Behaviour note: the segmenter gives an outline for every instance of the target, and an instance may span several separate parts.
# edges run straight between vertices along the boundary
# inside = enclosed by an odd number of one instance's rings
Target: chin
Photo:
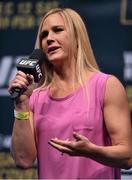
[[[54,66],[60,66],[61,62],[60,64],[60,61],[56,60],[50,60],[49,62]]]
[[[54,54],[49,54],[48,58],[50,63],[52,63],[54,65],[58,65],[62,64],[62,62],[67,60],[68,58],[68,56],[66,54],[62,53],[54,53],[56,54],[52,53]]]
[[[64,57],[57,56],[53,56],[55,57],[50,57],[48,58],[49,62],[53,63],[54,64],[55,63],[62,62],[63,58]]]

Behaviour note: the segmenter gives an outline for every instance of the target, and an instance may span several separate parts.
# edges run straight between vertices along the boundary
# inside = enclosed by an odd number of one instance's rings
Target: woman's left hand
[[[84,136],[80,134],[74,132],[73,135],[73,137],[76,139],[71,141],[69,140],[61,140],[57,138],[54,138],[49,141],[49,144],[53,146],[55,148],[61,152],[63,153],[61,154],[65,153],[71,156],[82,156],[89,157],[92,152],[92,147],[95,145],[93,144]]]

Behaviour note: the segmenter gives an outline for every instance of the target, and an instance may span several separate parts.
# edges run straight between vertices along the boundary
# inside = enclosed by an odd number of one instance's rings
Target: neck
[[[68,66],[70,67],[65,68],[67,67],[63,68],[64,67],[54,68],[54,69],[52,81],[50,85],[50,94],[54,97],[63,97],[67,95],[68,94],[69,94],[75,90],[78,85],[78,84],[75,74],[75,68],[72,66]]]
[[[70,68],[64,68],[66,69],[62,68],[58,69],[60,70],[55,69],[55,71],[53,73],[53,78],[51,83],[54,85],[60,86],[61,84],[64,85],[64,84],[67,85],[72,85],[77,82],[75,75],[75,69],[73,68],[68,67]]]

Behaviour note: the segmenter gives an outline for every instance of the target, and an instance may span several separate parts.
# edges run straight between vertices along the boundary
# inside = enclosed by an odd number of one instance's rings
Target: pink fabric
[[[87,84],[87,93],[88,101],[85,96],[83,87],[78,88],[75,92],[63,98],[56,99],[49,96],[48,89],[44,91],[40,90],[35,90],[32,95],[30,99],[30,106],[34,114],[34,124],[36,131],[37,138],[38,162],[38,169],[39,179],[102,179],[120,179],[120,169],[105,166],[95,161],[88,158],[80,157],[72,157],[65,154],[63,155],[58,151],[49,145],[48,142],[51,138],[69,139],[73,139],[72,133],[75,131],[85,136],[92,142],[98,145],[104,146],[111,145],[111,141],[106,129],[103,119],[103,101],[105,90],[106,83],[109,76],[103,73],[99,72],[93,75],[90,79]]]

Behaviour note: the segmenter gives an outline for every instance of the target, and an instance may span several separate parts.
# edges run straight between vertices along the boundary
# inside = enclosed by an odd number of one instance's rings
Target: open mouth
[[[48,49],[48,53],[52,53],[59,49],[59,47],[49,47]]]

